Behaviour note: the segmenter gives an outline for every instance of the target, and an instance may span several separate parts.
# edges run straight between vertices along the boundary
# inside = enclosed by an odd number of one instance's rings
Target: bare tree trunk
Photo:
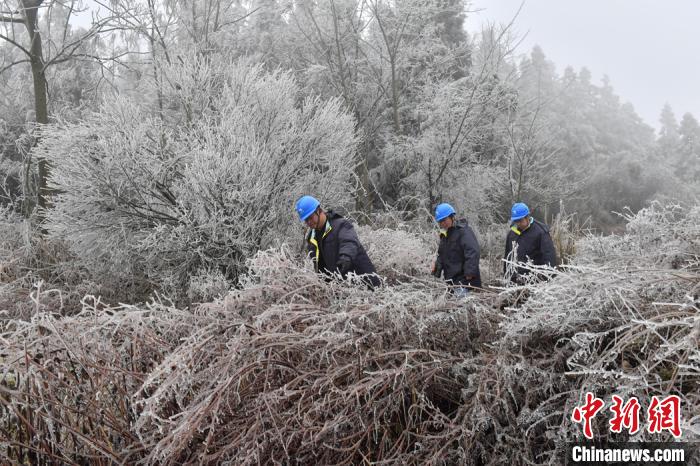
[[[38,9],[44,0],[22,0],[22,4],[26,27],[30,40],[30,60],[33,82],[36,123],[45,124],[49,122],[48,115],[47,83],[45,73],[42,46],[42,41],[38,26]],[[42,209],[47,208],[47,181],[49,174],[48,162],[42,158],[38,158],[38,177],[37,200],[38,206]],[[43,215],[40,211],[39,221],[43,220]]]
[[[358,162],[355,170],[360,184],[359,185],[355,193],[356,207],[357,210],[366,214],[372,211],[373,197],[372,186],[370,182],[369,168],[368,165],[369,143],[365,137],[358,151]]]
[[[64,62],[79,54],[79,44],[92,38],[101,32],[111,18],[103,19],[93,23],[92,27],[77,40],[66,41],[69,29],[69,19],[74,10],[70,8],[63,27],[63,42],[59,44],[51,42],[46,50],[57,51],[52,55],[44,57],[43,42],[39,27],[39,8],[49,11],[56,7],[63,7],[61,2],[51,0],[45,5],[44,0],[17,0],[18,8],[0,12],[0,23],[22,24],[26,29],[29,42],[28,47],[14,39],[14,33],[7,36],[0,34],[0,39],[10,44],[23,53],[26,58],[12,63],[9,67],[28,62],[30,66],[34,96],[35,122],[41,125],[49,124],[47,68],[54,64]],[[51,193],[47,184],[50,173],[50,163],[42,157],[38,157],[36,161],[37,170],[36,191],[36,199],[32,196],[34,190],[28,188],[30,177],[25,175],[25,199],[23,211],[27,218],[34,210],[35,206],[39,206],[38,219],[39,224],[43,223],[44,210],[50,206]],[[33,161],[31,155],[26,157],[27,173],[31,173]],[[50,34],[47,40],[51,41]],[[6,66],[3,70],[10,69]],[[38,142],[35,138],[34,145]],[[8,6],[7,1],[3,5]]]
[[[396,60],[394,54],[391,57],[391,76],[392,100],[393,122],[394,130],[398,136],[401,132],[401,127],[399,113],[399,97],[398,80],[396,74]]]

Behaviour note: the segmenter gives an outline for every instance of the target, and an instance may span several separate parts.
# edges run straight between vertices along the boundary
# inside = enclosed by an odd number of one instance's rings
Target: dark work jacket
[[[530,261],[535,265],[547,265],[553,267],[557,265],[556,255],[554,245],[550,235],[548,226],[532,218],[530,226],[525,231],[521,232],[513,225],[507,235],[504,258],[507,259],[513,248],[513,243],[517,244],[517,262],[526,262]],[[518,266],[517,273],[523,275],[529,273],[529,271]],[[504,275],[508,265],[504,263]],[[513,279],[516,277],[509,277]]]
[[[456,222],[445,234],[441,233],[435,273],[438,278],[443,271],[445,280],[455,284],[477,287],[481,287],[481,283],[479,263],[480,257],[480,246],[474,233],[468,225],[467,221],[462,219]],[[476,277],[468,282],[465,277],[467,274]]]
[[[305,238],[308,253],[314,260],[316,271],[328,274],[338,272],[338,260],[342,257],[347,258],[352,264],[349,272],[353,272],[358,275],[366,275],[363,279],[372,287],[378,286],[381,282],[376,274],[376,270],[360,241],[350,221],[330,210],[326,212],[327,222],[324,233],[320,239],[314,230],[309,230]],[[318,268],[319,263],[323,265],[322,270]]]

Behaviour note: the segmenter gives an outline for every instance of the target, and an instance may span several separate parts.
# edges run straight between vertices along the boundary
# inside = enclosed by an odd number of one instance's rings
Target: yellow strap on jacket
[[[309,238],[309,242],[315,246],[315,263],[317,267],[320,255],[320,250],[318,242],[315,237],[316,230],[312,229]],[[321,241],[325,238],[332,229],[331,225],[329,221],[326,222],[325,230],[322,236]]]

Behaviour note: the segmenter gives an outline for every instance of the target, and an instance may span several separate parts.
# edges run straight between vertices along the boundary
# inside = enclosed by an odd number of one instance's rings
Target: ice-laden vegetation
[[[383,461],[402,464],[561,464],[566,441],[582,439],[581,427],[570,420],[573,407],[581,404],[587,390],[609,402],[612,395],[637,396],[645,409],[651,396],[680,395],[682,440],[697,441],[700,431],[700,210],[654,205],[628,218],[627,232],[618,236],[588,236],[577,241],[577,255],[549,282],[475,293],[465,301],[453,300],[438,281],[428,278],[418,263],[430,264],[430,247],[417,252],[414,247],[426,240],[403,229],[392,236],[406,241],[386,242],[387,231],[363,228],[360,234],[386,277],[393,268],[391,282],[374,293],[349,283],[326,282],[286,248],[261,251],[251,261],[240,287],[220,300],[183,311],[157,299],[141,306],[108,306],[94,296],[83,297],[81,313],[62,317],[40,306],[50,295],[35,289],[38,311],[28,320],[6,320],[3,325],[0,382],[0,456],[16,463],[115,464],[352,464]],[[597,440],[611,439],[606,411],[593,424]],[[635,438],[670,439],[669,434],[647,434],[644,428]]]
[[[331,205],[349,204],[356,143],[352,117],[341,108],[339,99],[300,98],[298,86],[290,72],[265,73],[262,66],[239,62],[214,64],[194,59],[167,69],[172,81],[165,96],[173,107],[156,116],[148,106],[132,98],[117,97],[80,123],[65,123],[44,127],[39,152],[54,164],[48,185],[56,192],[45,224],[50,236],[68,244],[75,261],[101,284],[163,291],[174,298],[200,298],[203,277],[234,281],[242,271],[246,259],[258,250],[280,245],[280,238],[291,237],[290,206],[303,193],[312,191]]]

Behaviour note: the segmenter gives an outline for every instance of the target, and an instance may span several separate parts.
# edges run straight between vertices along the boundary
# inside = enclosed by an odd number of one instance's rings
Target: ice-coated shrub
[[[700,249],[700,206],[665,205],[656,202],[636,213],[628,213],[623,216],[628,220],[625,235],[612,235],[605,237],[589,235],[577,243],[577,256],[573,263],[580,265],[585,265],[614,262],[619,265],[626,265],[638,262],[642,256],[647,267],[666,267],[673,269],[693,268],[687,264],[696,260]]]
[[[356,142],[353,118],[342,110],[339,100],[300,99],[296,83],[288,72],[265,73],[262,68],[242,62],[227,64],[192,57],[165,70],[168,81],[161,90],[163,107],[118,96],[96,113],[75,124],[55,124],[44,129],[39,153],[52,161],[50,187],[57,193],[52,199],[53,207],[47,214],[47,228],[52,236],[65,239],[86,268],[100,279],[131,283],[146,282],[160,288],[163,283],[185,295],[190,275],[200,270],[218,270],[229,280],[237,278],[243,268],[245,259],[260,248],[265,248],[289,238],[296,227],[292,202],[307,191],[337,206],[348,202]]]
[[[196,274],[190,277],[188,293],[188,298],[193,302],[207,302],[226,295],[231,286],[221,272],[217,270],[215,271],[200,269]]]
[[[387,228],[372,228],[368,226],[359,226],[357,232],[376,268],[379,275],[392,280],[406,281],[414,277],[429,277],[430,267],[436,256],[438,242],[437,234],[432,235],[422,231],[407,231],[406,227],[393,229]]]
[[[491,224],[481,229],[478,238],[480,242],[481,250],[481,257],[480,270],[483,283],[494,284],[500,284],[504,277],[503,260],[503,256],[505,249],[505,243],[507,234],[509,230],[507,224],[503,223]]]
[[[26,239],[27,223],[16,213],[8,206],[0,206],[0,282],[4,282],[16,278],[19,274],[18,266],[21,261],[19,256],[26,255]]]

